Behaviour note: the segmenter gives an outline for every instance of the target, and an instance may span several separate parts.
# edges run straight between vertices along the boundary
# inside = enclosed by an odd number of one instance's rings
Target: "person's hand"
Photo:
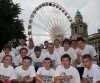
[[[77,52],[78,57],[82,56],[81,55],[81,52],[79,52],[81,51]]]
[[[41,83],[45,83],[43,80]]]
[[[24,80],[24,77],[20,77],[18,80],[19,83]]]
[[[0,80],[4,83],[6,81],[4,79],[0,78]]]
[[[70,75],[66,77],[69,79],[72,79],[73,77],[74,76]]]

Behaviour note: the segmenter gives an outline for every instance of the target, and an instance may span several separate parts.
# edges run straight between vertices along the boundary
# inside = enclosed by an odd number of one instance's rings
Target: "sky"
[[[47,2],[54,2],[60,5],[69,13],[73,20],[74,20],[75,12],[76,14],[77,8],[81,13],[83,18],[83,22],[86,22],[88,26],[88,33],[89,35],[97,32],[98,28],[100,28],[100,3],[99,5],[100,1],[100,0],[11,0],[15,3],[19,3],[21,8],[23,9],[20,15],[19,14],[20,19],[23,19],[24,21],[25,32],[27,35],[28,31],[28,27],[27,29],[28,25],[28,22],[31,14],[34,9],[42,3]]]

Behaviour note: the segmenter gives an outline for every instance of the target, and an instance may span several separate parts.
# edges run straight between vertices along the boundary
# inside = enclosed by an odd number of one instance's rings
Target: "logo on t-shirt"
[[[51,67],[54,69],[56,69],[55,62],[55,60],[52,60]]]
[[[71,83],[69,79],[65,79],[61,81],[63,82],[61,83]],[[64,71],[63,73],[62,71],[62,76],[67,76]]]
[[[0,79],[1,78],[5,80],[9,80],[9,76],[0,75]]]
[[[25,80],[29,79],[31,77],[29,76],[25,76],[24,79]],[[19,78],[21,77],[20,75]]]
[[[89,77],[89,75],[87,75],[87,79],[89,80],[89,83],[93,83],[93,77]]]
[[[34,66],[36,67],[37,65],[38,68],[43,66],[43,62],[34,62]]]
[[[52,81],[52,76],[40,75],[40,78],[44,81],[46,82],[44,83],[51,83]]]

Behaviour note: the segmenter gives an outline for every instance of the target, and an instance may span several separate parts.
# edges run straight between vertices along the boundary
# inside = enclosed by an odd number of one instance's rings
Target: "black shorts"
[[[79,73],[81,80],[82,78],[82,76],[84,71],[84,67],[77,67],[77,69]]]

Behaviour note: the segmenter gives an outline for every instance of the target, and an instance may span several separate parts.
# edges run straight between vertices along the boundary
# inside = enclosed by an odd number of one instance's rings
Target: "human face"
[[[51,62],[50,60],[44,60],[44,67],[46,68],[50,68]]]
[[[13,46],[13,42],[11,41],[9,41],[8,44],[11,48]]]
[[[76,41],[72,41],[72,47],[74,47],[72,48],[77,47],[77,45]]]
[[[28,69],[31,63],[32,62],[28,59],[24,59],[22,63],[23,64],[23,68],[26,69]]]
[[[5,57],[5,59],[3,61],[4,65],[9,66],[11,63],[11,57],[7,57],[9,56]]]
[[[40,51],[35,51],[35,55],[38,57],[40,57],[41,53]]]
[[[20,42],[21,45],[25,45],[25,39],[21,39]]]
[[[24,50],[21,50],[20,54],[22,58],[26,56],[27,55],[27,51],[23,49]]]
[[[54,44],[57,49],[59,46],[59,41],[54,41]]]
[[[83,49],[85,44],[84,42],[80,41],[79,42],[78,40],[77,45],[80,49]]]
[[[47,48],[49,43],[47,42],[44,43],[45,47],[46,48]]]
[[[10,49],[6,48],[3,50],[5,54],[9,54],[10,53]]]
[[[63,40],[62,39],[59,41],[60,45],[61,46],[62,46]]]
[[[33,42],[29,42],[29,48],[33,48],[34,47],[34,43]]]
[[[42,43],[40,46],[41,49],[44,49],[44,45]]]
[[[64,67],[65,68],[69,68],[70,64],[70,62],[68,58],[62,58],[62,63]]]
[[[53,53],[54,51],[54,45],[52,44],[51,46],[49,43],[48,48],[49,53]]]
[[[64,43],[64,45],[63,43],[64,49],[69,49],[69,44],[68,43]]]
[[[85,67],[89,69],[90,69],[92,62],[89,58],[84,58],[86,59],[82,59],[82,61]]]

